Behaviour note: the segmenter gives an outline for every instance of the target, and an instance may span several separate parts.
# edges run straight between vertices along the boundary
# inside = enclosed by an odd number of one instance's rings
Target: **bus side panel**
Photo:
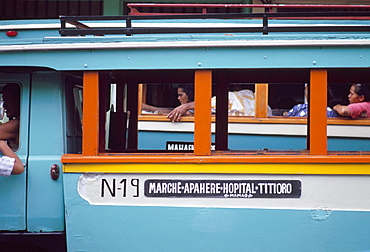
[[[28,166],[28,175],[29,179],[28,186],[28,194],[27,223],[28,231],[35,232],[39,232],[64,231],[64,211],[62,179],[62,173],[57,180],[52,180],[50,173],[52,165],[56,164],[61,168],[60,158],[64,150],[64,132],[63,99],[62,95],[63,93],[62,78],[61,74],[49,72],[38,72],[33,74],[32,81],[30,124],[30,137],[29,150],[30,154]]]
[[[8,83],[12,82],[21,84],[21,99],[20,134],[19,140],[20,142],[19,148],[16,152],[24,164],[26,164],[25,168],[25,172],[19,175],[13,175],[9,177],[4,177],[0,176],[0,230],[10,231],[25,230],[26,228],[26,193],[27,165],[28,141],[29,92],[30,75],[18,73],[19,74],[0,74],[0,82]]]
[[[157,198],[158,204],[140,205],[132,205],[128,206],[109,204],[92,205],[81,197],[82,190],[89,190],[81,181],[81,173],[65,173],[64,179],[66,207],[67,216],[66,221],[68,248],[73,251],[85,250],[90,251],[205,251],[365,251],[370,249],[370,232],[367,224],[370,220],[370,212],[361,210],[336,210],[330,209],[330,205],[339,195],[328,186],[328,192],[323,194],[331,196],[327,200],[329,206],[319,205],[312,208],[299,209],[280,208],[276,206],[288,201],[295,205],[300,199],[267,199],[259,200],[260,204],[270,205],[270,208],[246,208],[256,203],[252,199],[240,198],[234,199],[245,207],[232,207],[227,205],[230,199],[224,199],[225,206],[194,206],[194,199],[189,198],[184,206],[164,206],[160,204],[164,199]],[[315,196],[318,190],[308,190],[307,185],[316,179],[302,182],[302,188],[305,200]],[[99,179],[104,174],[95,174],[90,177],[90,181],[84,180],[87,184]],[[170,197],[169,201],[176,205],[183,199]],[[116,178],[129,177],[131,174],[114,174]],[[326,176],[318,177],[321,184],[325,186]],[[97,190],[94,195],[98,201],[102,191]],[[122,188],[117,188],[117,197],[122,197]],[[190,175],[179,174],[176,177],[188,179]],[[343,200],[352,201],[347,196],[343,194]],[[362,184],[366,184],[366,178],[360,178]],[[213,199],[209,198],[203,201],[207,204]],[[125,204],[125,199],[116,199]],[[156,177],[152,174],[145,174],[149,177]],[[254,175],[256,179],[264,176]],[[161,174],[165,177],[169,178],[168,174]],[[285,178],[294,177],[286,174]],[[140,177],[137,173],[131,176]],[[330,181],[336,180],[334,175]],[[344,178],[346,182],[352,178]],[[144,203],[149,199],[144,198]]]
[[[0,177],[0,230],[7,230],[11,231],[20,230],[26,230],[25,214],[26,205],[25,207],[26,197],[25,186],[21,186],[26,184],[26,174],[24,173],[18,176],[4,177]]]

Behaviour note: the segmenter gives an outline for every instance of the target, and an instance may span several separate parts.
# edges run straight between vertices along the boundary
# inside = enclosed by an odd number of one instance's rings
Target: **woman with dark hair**
[[[181,84],[183,85],[179,85],[177,91],[178,99],[181,104],[192,102],[194,101],[194,92],[193,85],[187,84]]]
[[[353,84],[350,89],[350,94],[349,92],[348,99],[350,104],[347,106],[343,105],[339,105],[339,104],[334,106],[333,109],[343,116],[350,116],[353,118],[370,118],[370,93],[367,87],[363,84]]]
[[[172,122],[179,121],[183,115],[188,114],[193,114],[194,112],[194,92],[193,85],[189,84],[185,85],[179,85],[178,90],[177,88],[178,99],[181,104],[181,105],[177,107],[170,112],[169,112],[167,116]]]
[[[194,106],[194,92],[193,85],[191,84],[182,84],[178,86],[177,91],[177,98],[181,105],[172,110],[168,108],[157,108],[159,107],[151,106],[146,104],[142,104],[142,110],[158,114],[168,114],[168,118],[172,121],[179,121],[182,115],[189,114],[193,114]]]

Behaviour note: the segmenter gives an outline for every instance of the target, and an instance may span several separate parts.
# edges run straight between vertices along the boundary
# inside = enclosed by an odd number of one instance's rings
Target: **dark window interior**
[[[0,20],[5,20],[12,19],[10,20],[21,19],[55,19],[59,18],[59,15],[81,16],[88,15],[86,16],[95,15],[103,15],[103,0],[74,1],[70,0],[1,0],[0,15]]]

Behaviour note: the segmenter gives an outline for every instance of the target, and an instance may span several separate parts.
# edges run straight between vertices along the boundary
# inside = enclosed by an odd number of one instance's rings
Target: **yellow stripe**
[[[370,164],[289,164],[138,164],[79,164],[73,163],[75,164],[64,164],[63,169],[64,173],[83,173],[87,172],[96,173],[193,173],[240,174],[312,174],[361,174],[370,175]]]

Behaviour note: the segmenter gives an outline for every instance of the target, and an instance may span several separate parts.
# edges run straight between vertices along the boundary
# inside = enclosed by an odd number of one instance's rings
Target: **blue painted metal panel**
[[[328,150],[335,151],[370,151],[370,139],[368,138],[355,138],[357,139],[351,138],[352,139],[346,138],[329,138],[328,141]]]
[[[62,75],[54,72],[35,72],[32,77],[32,88],[30,124],[30,132],[28,174],[27,223],[28,231],[36,232],[43,231],[64,231],[64,225],[63,181],[63,174],[55,181],[50,178],[50,169],[53,164],[58,164],[61,168],[60,157],[65,151],[64,145],[65,133],[63,103],[64,105],[63,92]]]
[[[264,35],[255,33],[245,34],[232,34],[233,36],[222,34],[159,34],[124,36],[114,36],[60,37],[55,28],[44,30],[21,30],[16,38],[0,37],[0,45],[20,45],[24,46],[35,45],[41,46],[35,51],[28,51],[24,53],[26,46],[18,51],[3,51],[0,55],[0,66],[34,66],[45,67],[60,70],[104,70],[127,69],[207,69],[230,68],[321,68],[325,67],[336,68],[352,66],[353,67],[369,67],[370,45],[352,46],[334,46],[330,45],[322,46],[311,46],[309,41],[323,42],[332,41],[353,42],[370,39],[369,33],[352,32],[330,33],[321,34],[317,33],[275,33]],[[219,41],[224,45],[229,41],[244,41],[241,45],[234,47],[206,47],[202,46],[187,48],[186,47],[170,48],[173,44],[181,41],[187,42],[208,41],[214,42]],[[146,48],[109,49],[109,43],[114,46],[123,41],[134,46],[138,43],[149,43]],[[308,45],[304,46],[263,46],[275,41],[291,42],[293,39],[302,42],[306,41]],[[84,43],[91,46],[99,43],[107,45],[107,49],[69,49],[78,43]],[[290,24],[294,22],[312,25],[314,21],[271,20],[271,24],[278,23]],[[223,20],[224,23],[237,23],[260,24],[262,21],[248,20],[237,20],[227,21]],[[349,21],[333,20],[321,20],[317,22],[325,24],[348,24]],[[64,46],[64,50],[42,50],[49,45],[58,46]],[[156,42],[167,43],[169,48],[154,48]],[[370,25],[367,20],[350,21],[353,24]],[[258,42],[258,46],[245,46],[250,42]],[[58,20],[46,20],[47,24],[53,23],[58,24]],[[211,23],[216,21],[207,20],[202,22]],[[340,58],[336,55],[340,49]],[[2,21],[0,25],[9,23]],[[173,22],[182,22],[182,20],[176,20]],[[137,23],[146,23],[142,21]]]
[[[25,218],[26,208],[26,174],[24,173],[18,176],[4,177],[0,177],[0,230],[8,230],[13,231],[26,229],[26,222]]]
[[[0,82],[15,82],[21,84],[21,105],[20,128],[20,143],[18,151],[15,151],[25,165],[25,172],[19,175],[15,175],[10,177],[0,177],[0,230],[9,230],[13,231],[22,230],[26,230],[26,201],[27,171],[28,167],[27,163],[28,149],[29,102],[30,86],[30,74],[0,74]]]
[[[139,131],[138,138],[138,148],[140,149],[157,150],[165,150],[166,148],[166,141],[177,141],[192,142],[194,141],[193,134],[194,133],[172,132],[157,132]]]
[[[58,29],[59,23],[58,25],[58,20],[53,19],[49,19],[37,20],[27,19],[29,20],[0,20],[0,29],[5,31],[0,33],[0,44],[11,44],[20,43],[24,44],[37,43],[42,43],[44,37],[54,36],[59,36]],[[16,37],[8,37],[5,32],[10,30],[14,30],[18,32]],[[50,28],[44,28],[48,26]]]
[[[64,179],[67,217],[67,240],[69,251],[115,251],[119,250],[130,251],[249,251],[354,251],[368,251],[370,247],[370,232],[368,225],[370,218],[370,211],[332,211],[330,218],[313,218],[313,210],[262,209],[183,207],[163,207],[143,206],[139,207],[119,206],[92,206],[78,195],[76,187],[80,174],[66,174]],[[97,232],[97,230],[104,230],[104,232]]]
[[[97,49],[91,50],[45,51],[39,52],[31,51],[26,54],[22,51],[16,52],[4,52],[0,54],[0,66],[30,66],[45,67],[60,70],[91,70],[140,69],[144,70],[149,69],[215,69],[234,68],[239,69],[274,68],[338,68],[351,66],[352,67],[369,67],[370,50],[370,46],[352,47],[341,47],[340,60],[338,60],[338,47],[311,46],[309,47],[255,47],[233,48],[192,48],[180,49],[176,48],[130,49]]]

